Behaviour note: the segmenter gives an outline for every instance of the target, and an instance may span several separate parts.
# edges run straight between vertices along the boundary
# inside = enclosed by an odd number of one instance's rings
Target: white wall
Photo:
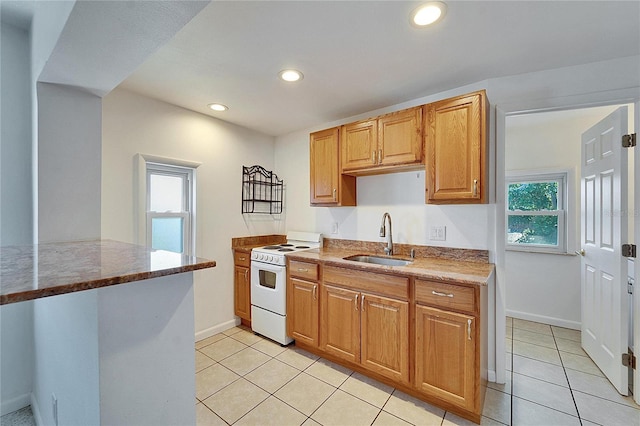
[[[548,112],[507,117],[505,162],[507,171],[523,171],[539,169],[570,170],[574,172],[570,183],[569,204],[570,209],[567,224],[569,239],[567,250],[570,255],[561,255],[506,251],[506,304],[507,314],[514,317],[579,329],[581,321],[580,258],[572,254],[579,248],[580,198],[580,148],[581,134],[615,109],[613,106],[586,109]]]
[[[196,255],[217,261],[216,268],[195,272],[195,326],[197,338],[201,338],[220,331],[234,323],[233,304],[233,259],[230,247],[232,237],[285,232],[282,221],[274,221],[270,215],[241,215],[241,200],[242,165],[259,164],[268,169],[273,169],[273,138],[241,127],[123,90],[116,89],[103,99],[102,237],[139,244],[137,224],[138,219],[136,186],[137,178],[134,164],[138,153],[202,163],[196,170],[197,194],[196,229]],[[280,170],[274,170],[280,177]]]
[[[0,245],[30,244],[33,238],[32,227],[33,204],[31,194],[32,185],[31,120],[31,98],[29,34],[28,30],[17,27],[8,22],[2,21],[0,25],[0,63],[1,89],[0,124],[1,128],[0,165]],[[28,405],[32,379],[33,351],[33,306],[31,302],[0,307],[0,403],[0,416]]]

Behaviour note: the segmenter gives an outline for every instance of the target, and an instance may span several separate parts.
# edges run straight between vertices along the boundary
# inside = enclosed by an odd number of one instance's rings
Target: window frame
[[[138,209],[139,213],[138,228],[138,242],[151,248],[151,219],[158,217],[178,217],[183,219],[183,255],[194,256],[196,252],[196,169],[201,163],[166,158],[142,154],[138,154]],[[167,212],[150,212],[150,174],[184,177],[183,200],[183,211],[175,213]]]
[[[560,171],[522,171],[507,173],[505,180],[505,227],[504,231],[505,247],[506,251],[512,251],[557,254],[567,254],[569,245],[569,228],[568,224],[570,200],[570,171],[564,170]],[[513,216],[557,216],[557,223],[558,245],[553,245],[518,243],[510,243],[508,240],[508,234],[509,218]],[[557,203],[557,210],[509,210],[509,188],[511,184],[520,183],[542,183],[545,182],[558,182],[558,190],[556,195]]]

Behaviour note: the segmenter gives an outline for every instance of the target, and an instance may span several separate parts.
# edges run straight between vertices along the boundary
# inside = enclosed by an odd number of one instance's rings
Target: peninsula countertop
[[[215,261],[159,250],[152,250],[147,247],[110,240],[92,240],[87,241],[48,243],[26,246],[10,246],[0,247],[0,305],[20,302],[45,297],[92,289],[215,267]]]
[[[482,262],[431,257],[418,257],[411,259],[407,256],[392,256],[413,261],[407,266],[391,266],[344,260],[345,257],[361,254],[369,255],[374,253],[361,250],[357,250],[334,247],[330,248],[325,247],[318,249],[306,250],[284,255],[289,259],[315,262],[330,266],[345,267],[365,271],[412,276],[416,278],[429,280],[450,281],[473,285],[487,285],[495,270],[494,264]]]

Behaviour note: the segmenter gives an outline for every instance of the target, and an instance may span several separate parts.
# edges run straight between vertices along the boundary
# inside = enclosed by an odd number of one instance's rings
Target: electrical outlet
[[[446,239],[446,227],[444,226],[431,226],[430,231],[430,240],[439,241],[445,241]]]
[[[334,234],[338,234],[339,227],[338,226],[338,222],[333,222],[332,224],[332,228],[331,233]]]
[[[55,395],[55,394],[52,393],[52,413],[54,421],[55,426],[58,426],[58,408],[57,399]]]

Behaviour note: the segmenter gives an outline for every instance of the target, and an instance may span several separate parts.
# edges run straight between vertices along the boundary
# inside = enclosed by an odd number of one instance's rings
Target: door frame
[[[506,351],[505,347],[506,327],[506,244],[501,231],[505,228],[505,190],[506,168],[505,160],[506,144],[506,117],[515,115],[624,104],[634,103],[634,127],[637,134],[640,129],[640,98],[637,87],[624,89],[597,92],[565,97],[551,97],[535,99],[525,99],[495,105],[495,136],[496,140],[495,159],[496,163],[495,198],[496,203],[495,218],[495,241],[496,253],[495,262],[496,274],[495,307],[496,366],[495,379],[497,383],[506,383]],[[634,339],[636,350],[640,355],[640,290],[636,289],[634,296]],[[634,212],[640,212],[640,185],[634,184]],[[635,243],[640,244],[640,226],[634,226]],[[635,148],[635,166],[640,165],[640,148]],[[634,378],[636,389],[640,384],[640,369],[637,369]],[[635,283],[639,282],[639,265],[635,265]],[[640,403],[640,392],[635,391],[636,402]],[[635,179],[637,184],[638,178],[636,174]]]

